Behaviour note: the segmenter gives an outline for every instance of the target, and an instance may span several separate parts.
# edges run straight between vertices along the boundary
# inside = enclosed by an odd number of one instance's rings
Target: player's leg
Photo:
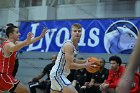
[[[76,89],[75,90],[74,86],[70,85],[66,86],[65,86],[62,91],[64,93],[78,93]]]
[[[51,79],[51,84],[50,93],[62,93],[61,90],[62,92],[62,88],[61,87],[55,79]]]
[[[52,90],[51,89],[51,93],[78,93],[76,89],[71,85],[67,85],[69,86],[65,86],[62,91],[63,92]]]
[[[51,93],[74,93],[78,93],[74,87],[75,86],[72,86],[70,81],[63,75],[59,76],[54,76],[53,80],[52,78],[51,81]],[[61,91],[62,91],[63,92],[61,92]]]
[[[51,90],[50,89],[51,92],[49,93],[62,93],[62,92]]]
[[[14,91],[14,92],[19,93],[30,93],[29,89],[24,85],[23,84],[19,82],[20,83],[16,86],[14,87],[16,87]]]

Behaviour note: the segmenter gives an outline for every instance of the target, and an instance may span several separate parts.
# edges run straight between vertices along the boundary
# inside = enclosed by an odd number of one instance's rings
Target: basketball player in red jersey
[[[16,55],[16,52],[25,46],[26,46],[35,42],[39,40],[43,37],[44,37],[47,31],[47,29],[43,29],[42,34],[41,32],[40,36],[33,38],[33,33],[29,32],[26,39],[23,41],[19,41],[20,34],[18,28],[15,26],[11,26],[6,29],[6,34],[8,38],[7,40],[3,42],[0,48],[0,90],[3,91],[9,91],[11,93],[15,93],[13,92],[20,93],[29,93],[28,87],[27,89],[22,83],[12,76],[12,74],[14,67]]]

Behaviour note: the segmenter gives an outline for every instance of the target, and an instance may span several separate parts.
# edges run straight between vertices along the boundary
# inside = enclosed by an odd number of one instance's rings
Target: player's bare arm
[[[74,57],[74,61],[79,64],[82,64],[86,62],[86,60],[82,60],[75,58]]]
[[[65,44],[63,48],[64,49],[66,64],[67,62],[67,67],[70,69],[79,69],[83,68],[90,67],[90,64],[86,62],[87,63],[81,64],[74,63],[74,54],[73,50],[74,52],[72,44],[68,42],[68,43]]]
[[[9,43],[5,45],[5,49],[4,49],[7,53],[12,52],[18,51],[19,50],[25,46],[29,43],[33,35],[30,31],[27,36],[26,40],[25,40],[22,42],[15,44],[12,42]]]
[[[39,40],[44,37],[47,32],[48,32],[47,28],[45,28],[42,30],[42,34],[41,32],[40,36],[33,38],[32,38],[28,44],[28,45],[33,43]]]
[[[42,34],[41,32],[40,36],[33,38],[31,37],[33,37],[33,33],[29,32],[27,36],[26,40],[20,42],[16,42],[15,44],[11,42],[10,43],[6,45],[7,49],[7,51],[12,52],[17,51],[24,47],[25,46],[26,46],[35,42],[39,40],[44,37],[47,32],[47,31],[46,27],[44,30],[43,28]]]
[[[131,85],[134,77],[134,73],[138,68],[139,66],[140,68],[140,61],[139,63],[140,57],[139,58],[140,52],[140,36],[139,34],[138,39],[136,45],[132,54],[131,54],[127,68],[120,81],[116,90],[117,92],[115,93],[129,93],[130,89],[131,89]]]

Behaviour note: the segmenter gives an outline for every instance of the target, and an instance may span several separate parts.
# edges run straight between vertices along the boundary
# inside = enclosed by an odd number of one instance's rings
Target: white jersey
[[[51,86],[51,90],[53,90],[61,92],[65,86],[67,86],[71,84],[71,82],[66,78],[70,73],[70,68],[69,70],[66,66],[65,54],[63,50],[63,48],[64,44],[68,42],[72,43],[74,52],[74,56],[77,54],[76,49],[74,46],[72,41],[71,40],[67,40],[63,45],[60,50],[58,54],[57,58],[55,62],[55,64],[52,68],[51,72],[50,73]]]
[[[57,58],[55,62],[55,64],[52,68],[51,72],[50,73],[50,79],[52,75],[52,77],[57,76],[63,75],[67,77],[70,73],[70,69],[67,68],[66,65],[65,55],[63,51],[63,47],[65,43],[69,42],[72,43],[74,52],[74,56],[78,54],[77,53],[75,46],[74,46],[72,41],[71,40],[67,40],[63,45],[60,50],[58,54]]]

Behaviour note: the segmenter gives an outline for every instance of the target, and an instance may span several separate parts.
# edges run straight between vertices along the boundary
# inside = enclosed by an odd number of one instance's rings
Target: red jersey
[[[8,57],[4,57],[3,52],[3,51],[5,44],[9,43],[9,41],[4,41],[6,42],[3,42],[0,48],[0,73],[3,73],[12,75],[13,69],[14,71],[14,67],[16,56],[16,52],[10,53],[12,54]]]
[[[121,65],[117,71],[115,71],[111,69],[109,71],[108,77],[106,81],[105,79],[105,83],[109,84],[109,88],[116,88],[116,86],[117,86],[122,75],[125,71],[125,67],[122,66]]]
[[[12,90],[13,91],[12,89],[16,86],[15,85],[19,83],[19,81],[12,76],[12,74],[14,67],[16,56],[16,52],[10,53],[12,54],[8,57],[4,57],[3,52],[3,51],[5,44],[9,43],[9,41],[4,41],[6,42],[3,42],[0,48],[0,90],[4,91],[8,91]]]

